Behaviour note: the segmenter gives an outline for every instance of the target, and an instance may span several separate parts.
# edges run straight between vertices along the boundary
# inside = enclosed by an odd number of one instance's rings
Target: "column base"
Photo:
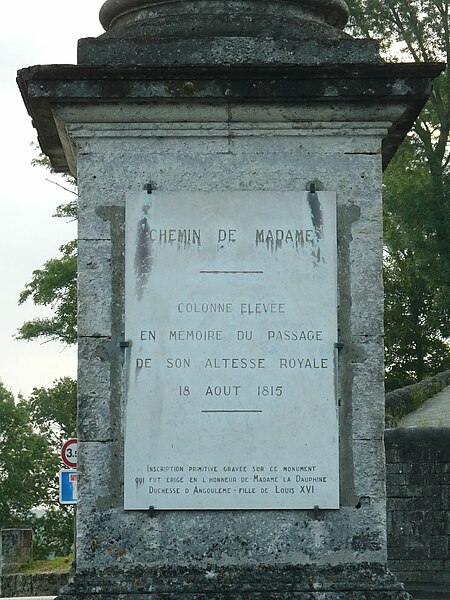
[[[72,581],[61,590],[57,600],[80,600],[89,598],[99,600],[173,600],[177,599],[194,600],[291,600],[412,600],[403,585],[388,571],[385,565],[376,563],[344,564],[335,566],[297,565],[274,566],[264,565],[239,567],[210,565],[200,568],[162,566],[158,567],[142,567],[130,569],[107,569],[91,570],[77,573]]]

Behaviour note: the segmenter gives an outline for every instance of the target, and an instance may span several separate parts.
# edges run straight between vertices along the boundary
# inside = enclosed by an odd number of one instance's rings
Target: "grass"
[[[45,573],[68,573],[74,558],[73,554],[65,557],[56,557],[50,560],[37,560],[25,565],[19,569],[19,572],[24,574]]]

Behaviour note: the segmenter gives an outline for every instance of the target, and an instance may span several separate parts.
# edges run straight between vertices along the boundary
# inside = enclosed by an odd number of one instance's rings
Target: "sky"
[[[52,217],[58,205],[70,199],[71,195],[46,179],[60,180],[42,168],[30,166],[37,152],[30,145],[37,139],[15,80],[17,69],[39,64],[61,64],[76,63],[77,39],[84,37],[99,36],[103,31],[98,19],[98,12],[104,0],[79,0],[75,3],[52,0],[23,0],[19,2],[5,3],[3,10],[3,25],[0,37],[0,86],[1,96],[0,129],[3,141],[0,146],[0,379],[16,396],[20,393],[28,397],[34,387],[51,386],[55,379],[65,376],[76,377],[76,349],[53,342],[43,343],[38,341],[28,342],[15,339],[16,331],[26,320],[51,314],[48,309],[34,306],[31,301],[18,307],[19,294],[31,279],[33,270],[41,268],[47,259],[58,256],[59,246],[76,237],[76,223]]]

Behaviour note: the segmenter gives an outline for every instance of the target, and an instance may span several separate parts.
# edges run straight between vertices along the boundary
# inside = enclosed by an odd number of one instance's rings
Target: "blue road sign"
[[[67,469],[65,470],[61,470],[59,474],[59,480],[60,484],[59,489],[59,502],[62,504],[77,504],[77,469]]]

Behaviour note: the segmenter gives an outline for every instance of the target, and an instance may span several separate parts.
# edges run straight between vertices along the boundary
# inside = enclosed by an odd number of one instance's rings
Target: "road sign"
[[[61,452],[61,458],[65,465],[71,469],[75,469],[77,466],[77,439],[71,439],[66,441],[63,446]]]
[[[61,470],[59,474],[59,502],[62,504],[77,504],[77,469],[68,469],[66,470]]]

